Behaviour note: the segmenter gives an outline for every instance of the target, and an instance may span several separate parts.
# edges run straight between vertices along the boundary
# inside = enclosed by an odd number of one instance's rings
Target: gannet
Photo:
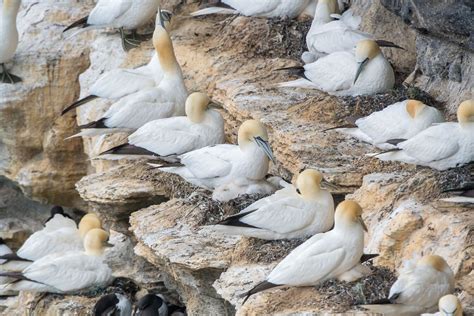
[[[136,304],[134,315],[139,316],[165,316],[169,315],[168,307],[162,295],[148,294],[140,299]]]
[[[86,251],[80,251],[76,250],[51,254],[35,261],[21,272],[1,272],[0,276],[13,277],[15,281],[5,286],[7,290],[39,292],[43,292],[62,293],[75,291],[95,286],[105,286],[112,281],[112,271],[103,261],[102,255],[105,247],[109,247],[114,246],[108,243],[109,234],[101,229],[96,228],[89,231],[85,236],[83,246]]]
[[[4,83],[14,84],[22,81],[20,77],[14,75],[8,72],[6,68],[5,63],[10,61],[13,58],[19,42],[19,37],[16,22],[17,16],[21,2],[21,0],[3,0],[2,10],[0,16],[0,42],[2,43],[0,46],[0,64],[2,68],[1,77],[1,82]]]
[[[32,261],[37,260],[47,255],[60,252],[79,250],[83,250],[83,238],[89,230],[101,227],[101,223],[96,214],[88,214],[83,217],[77,227],[74,221],[61,215],[57,214],[46,223],[43,229],[31,235],[23,244],[14,257],[9,256],[4,258],[8,261],[0,266],[0,269],[11,271],[11,270],[18,271],[30,265]]]
[[[443,191],[443,193],[450,192],[454,193],[454,196],[440,199],[442,201],[456,203],[474,203],[474,182],[469,182],[459,187],[451,188]]]
[[[301,79],[278,84],[279,87],[295,87],[315,89],[321,90],[333,95],[344,96],[352,96],[381,93],[393,88],[395,81],[394,73],[390,64],[383,55],[378,44],[374,41],[370,40],[363,40],[358,43],[356,47],[355,53],[343,51],[330,54],[302,67],[292,67],[281,70],[296,70]]]
[[[151,59],[148,64],[134,69],[114,69],[103,74],[99,78],[89,89],[89,95],[73,103],[64,109],[61,114],[62,115],[97,98],[102,98],[116,100],[144,89],[153,87],[159,84],[163,78],[163,74],[158,57],[158,52],[155,50]],[[167,16],[164,10],[160,10],[161,14],[160,19],[161,23]],[[161,24],[156,24],[155,28],[160,25]]]
[[[125,96],[111,106],[101,119],[81,126],[82,132],[71,137],[84,136],[90,136],[125,131],[136,130],[148,122],[159,119],[175,116],[181,116],[185,114],[185,103],[188,93],[184,83],[182,71],[176,59],[171,39],[166,30],[159,21],[161,18],[158,13],[156,26],[153,38],[153,43],[157,52],[160,65],[163,72],[163,77],[158,86],[141,90],[138,92]]]
[[[125,295],[118,293],[113,293],[111,294],[105,295],[100,298],[95,305],[93,309],[93,315],[96,316],[132,316],[132,306],[130,301]]]
[[[415,136],[407,140],[398,140],[397,148],[380,154],[369,154],[385,161],[397,161],[430,167],[439,170],[444,170],[469,163],[474,160],[474,99],[462,102],[457,111],[458,123],[452,122],[448,122],[439,124],[426,129]]]
[[[463,309],[461,303],[457,297],[454,295],[450,294],[442,297],[440,299],[438,304],[439,312],[432,314],[425,313],[420,316],[463,316]]]
[[[262,291],[277,287],[294,286],[298,287],[303,286],[312,286],[329,279],[335,278],[348,271],[358,264],[363,254],[364,240],[364,230],[367,230],[362,218],[362,209],[359,204],[353,201],[343,201],[337,207],[335,213],[335,226],[331,231],[315,235],[296,248],[275,267],[263,282],[259,284],[245,294],[246,297],[243,303],[252,295]]]
[[[58,215],[58,220],[60,217],[63,221],[68,222],[69,222],[71,226],[74,225],[75,227],[75,223],[74,221],[69,214],[65,213],[63,208],[61,206],[57,206],[57,204],[55,207],[54,205],[50,211],[50,216],[46,219],[45,224],[47,223]]]
[[[383,149],[393,148],[394,146],[386,143],[388,141],[398,139],[407,139],[412,137],[434,124],[443,122],[444,118],[441,112],[435,108],[424,104],[420,101],[410,99],[392,104],[380,111],[373,113],[366,117],[357,119],[354,123],[341,126],[333,129],[338,129],[342,132],[350,135],[362,141],[367,142]]]
[[[224,233],[252,237],[269,240],[301,238],[328,231],[332,228],[334,221],[334,203],[332,194],[320,187],[323,177],[321,173],[315,170],[308,169],[299,174],[295,186],[285,183],[286,187],[268,197],[260,199],[243,210],[238,214],[227,218],[213,228]]]
[[[124,157],[129,158],[135,155],[138,157],[149,156],[154,157],[159,156],[166,160],[172,156],[180,155],[196,149],[223,143],[225,138],[224,129],[224,121],[220,113],[210,108],[211,101],[207,95],[203,93],[196,92],[189,95],[185,105],[186,117],[175,117],[162,119],[149,122],[128,137],[128,143],[113,148],[101,154],[100,158],[111,159],[119,159]]]
[[[268,171],[270,158],[274,162],[274,157],[271,149],[268,143],[268,135],[265,126],[257,120],[248,120],[243,123],[239,129],[238,134],[238,145],[223,144],[205,147],[185,154],[177,157],[180,163],[168,165],[150,165],[162,168],[163,171],[179,175],[187,181],[195,185],[211,190],[240,178],[254,181],[263,180]]]
[[[362,307],[372,312],[382,313],[386,316],[404,315],[408,316],[412,315],[417,316],[424,312],[430,312],[437,304],[439,299],[443,296],[454,292],[454,273],[442,257],[435,255],[427,255],[418,260],[414,259],[405,261],[403,266],[400,270],[399,276],[397,280],[392,286],[387,300],[376,302],[376,305],[363,305]]]
[[[199,16],[213,14],[230,14],[232,15],[239,14],[247,16],[260,17],[287,17],[291,19],[296,17],[302,13],[308,5],[310,1],[308,0],[267,0],[263,1],[243,0],[221,0],[220,2],[221,6],[217,6],[205,8],[192,13],[191,16]]]
[[[82,29],[79,33],[86,30],[101,28],[110,28],[119,29],[121,36],[123,48],[126,50],[139,46],[140,42],[135,30],[149,22],[158,10],[159,4],[159,0],[99,0],[94,8],[89,15],[76,21],[64,29],[64,32],[77,27]],[[132,30],[132,35],[126,35],[124,30]]]
[[[0,238],[0,258],[5,256],[14,254],[14,253],[11,249],[5,242],[3,238]],[[11,281],[11,279],[7,277],[0,277],[0,284],[5,284]],[[1,265],[5,263],[6,263],[7,259],[0,259],[0,271],[2,271],[3,270]],[[0,288],[0,295],[2,295],[2,291]]]

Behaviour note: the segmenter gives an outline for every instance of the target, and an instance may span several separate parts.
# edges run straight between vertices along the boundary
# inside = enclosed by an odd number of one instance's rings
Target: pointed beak
[[[110,248],[115,246],[114,245],[108,242],[107,241],[104,245],[104,247]]]
[[[275,164],[276,164],[276,160],[274,156],[271,148],[268,142],[264,140],[260,137],[254,137],[255,141],[257,144],[264,152],[271,161]]]
[[[368,232],[368,229],[365,223],[362,218],[363,217],[359,217],[358,219],[363,228],[365,232]]]
[[[208,108],[215,109],[224,109],[223,105],[220,103],[216,101],[212,100],[211,100],[209,104],[208,103]]]
[[[361,73],[366,64],[369,62],[369,58],[367,58],[359,64],[359,68],[358,69],[354,80],[354,84],[355,84]]]
[[[388,47],[400,49],[405,50],[403,47],[399,46],[392,42],[383,40],[376,40],[376,44],[377,43],[379,47]]]
[[[322,185],[323,186],[328,188],[331,189],[335,190],[339,188],[335,185],[323,179],[321,183]]]

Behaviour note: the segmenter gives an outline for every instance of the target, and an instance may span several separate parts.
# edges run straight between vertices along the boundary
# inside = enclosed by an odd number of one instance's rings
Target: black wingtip
[[[243,306],[249,298],[253,295],[266,290],[279,286],[270,282],[264,281],[257,285],[249,291],[241,295],[240,296],[240,297],[244,297],[244,299],[242,303]]]
[[[256,210],[237,214],[228,217],[217,223],[219,225],[232,226],[237,227],[252,228],[259,229],[259,228],[242,222],[239,220],[243,217],[249,214],[254,212]]]
[[[397,148],[393,148],[395,149],[391,149],[389,150],[383,151],[374,155],[373,157],[376,157],[381,155],[384,154],[388,153],[393,152],[401,151],[403,149]]]
[[[386,141],[386,143],[396,146],[400,143],[405,141],[408,139],[404,139],[400,138],[398,139],[390,139]]]
[[[399,49],[406,50],[406,49],[390,41],[382,40],[376,40],[376,42],[379,46],[380,47],[384,47],[395,48]]]
[[[305,74],[305,70],[303,66],[295,66],[293,67],[288,67],[275,69],[275,71],[288,71],[290,75],[291,75],[306,79],[307,80],[311,80],[307,78]]]
[[[102,118],[102,119],[95,121],[82,125],[78,126],[79,129],[105,129],[109,127],[105,125],[105,118]]]
[[[66,32],[71,29],[77,27],[84,28],[90,25],[88,23],[87,25],[88,16],[86,16],[74,22],[68,26],[63,30],[63,33]]]
[[[379,254],[363,254],[360,259],[360,263],[363,263],[379,256]]]
[[[126,144],[119,145],[115,147],[101,153],[100,155],[105,155],[109,154],[114,155],[140,155],[155,156],[156,154],[143,148],[132,145],[128,143],[124,143]]]
[[[322,132],[325,132],[337,129],[346,128],[357,128],[357,125],[349,123],[350,124],[345,124],[337,126],[322,130]]]
[[[4,264],[9,262],[12,261],[18,261],[29,262],[33,262],[32,260],[26,259],[19,256],[15,253],[11,253],[9,254],[5,254],[0,256],[0,260],[6,260],[6,262],[4,262]]]
[[[98,96],[94,95],[90,95],[88,96],[83,98],[73,103],[67,107],[61,112],[61,116],[76,108],[93,100],[98,98]]]

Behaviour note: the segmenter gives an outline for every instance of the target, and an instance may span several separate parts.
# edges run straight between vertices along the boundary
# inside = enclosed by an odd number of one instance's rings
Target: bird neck
[[[9,24],[14,25],[16,28],[16,23],[18,11],[19,9],[20,3],[19,1],[11,0],[4,0],[1,16],[2,18],[2,22],[5,23],[5,22]]]
[[[332,11],[335,11],[329,7],[331,6],[327,3],[318,3],[317,7],[316,8],[312,25],[321,25],[332,21],[333,19],[331,16],[331,14],[337,13]]]

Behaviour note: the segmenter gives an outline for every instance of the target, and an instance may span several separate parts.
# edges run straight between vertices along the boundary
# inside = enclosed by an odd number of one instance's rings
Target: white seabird
[[[167,304],[162,295],[148,294],[140,299],[136,304],[134,315],[139,316],[169,316],[169,310]]]
[[[408,139],[414,136],[435,124],[444,122],[444,118],[441,112],[435,108],[416,100],[406,100],[392,104],[380,111],[375,112],[365,117],[357,119],[354,124],[349,124],[330,129],[337,129],[358,139],[383,149],[393,148],[394,146],[387,143],[388,141],[392,141],[400,139]]]
[[[3,0],[3,4],[0,16],[0,40],[2,44],[0,46],[0,65],[2,69],[0,78],[0,82],[12,84],[23,81],[20,77],[14,75],[8,72],[6,68],[5,63],[10,61],[13,58],[19,42],[19,37],[16,22],[21,0]]]
[[[175,117],[162,119],[149,122],[128,137],[128,143],[113,148],[101,154],[100,158],[111,159],[116,159],[136,157],[144,157],[156,158],[156,156],[167,160],[179,155],[204,147],[223,143],[225,138],[224,129],[224,120],[219,112],[210,108],[212,104],[207,94],[197,92],[189,95],[185,104],[186,117]]]
[[[221,6],[217,6],[205,8],[192,13],[191,16],[199,16],[213,14],[228,14],[233,15],[240,14],[245,16],[262,17],[283,17],[294,18],[301,14],[310,3],[310,0],[268,0],[264,1],[242,0],[221,0],[220,2]]]
[[[321,173],[315,170],[308,169],[299,174],[295,186],[285,182],[286,187],[267,197],[260,199],[243,210],[238,214],[231,216],[211,228],[227,234],[240,235],[270,240],[302,238],[330,230],[334,223],[334,202],[331,193],[320,187],[323,177]]]
[[[163,171],[176,174],[193,184],[211,190],[229,183],[235,180],[240,179],[252,181],[258,181],[264,179],[268,171],[270,158],[274,162],[274,157],[268,142],[268,136],[267,131],[264,125],[258,121],[254,120],[248,120],[243,123],[239,129],[238,136],[238,145],[222,144],[214,146],[210,146],[195,150],[178,157],[179,163],[168,165],[151,165],[159,168]]]
[[[95,305],[92,312],[94,316],[132,316],[132,305],[129,299],[125,295],[118,293],[113,293],[111,294],[105,295],[100,298]]]
[[[10,271],[16,271],[21,270],[30,265],[34,261],[50,254],[71,251],[78,251],[83,249],[83,239],[87,232],[95,228],[101,228],[101,223],[96,214],[87,214],[81,220],[78,226],[70,219],[59,214],[57,214],[45,224],[45,228],[32,234],[23,244],[14,256],[9,256],[4,258],[8,261],[0,265],[0,269]]]
[[[454,291],[454,273],[442,257],[435,255],[427,255],[418,260],[415,259],[406,261],[400,271],[398,279],[392,286],[387,300],[381,300],[385,304],[367,305],[362,305],[362,307],[376,313],[382,313],[386,316],[404,315],[407,316],[417,316],[424,312],[429,312],[436,308],[439,299],[445,295],[450,294]]]
[[[103,230],[95,228],[89,231],[84,238],[84,247],[85,251],[73,251],[54,253],[35,261],[21,272],[1,272],[0,276],[13,277],[15,281],[3,287],[8,290],[39,292],[43,292],[62,293],[76,291],[94,286],[107,286],[113,279],[111,269],[103,261],[102,255],[105,247],[113,246],[108,243],[109,234]]]
[[[376,41],[368,40],[363,40],[358,43],[356,47],[355,53],[345,51],[333,53],[319,59],[315,63],[308,64],[303,67],[292,67],[281,70],[297,70],[297,75],[303,78],[291,81],[278,84],[279,87],[295,87],[321,90],[333,95],[344,96],[352,96],[381,93],[385,92],[393,88],[395,82],[395,78],[393,70],[389,62],[383,55]]]
[[[415,136],[407,140],[399,142],[396,148],[380,154],[369,154],[385,161],[397,161],[430,167],[439,170],[444,170],[469,163],[474,161],[474,99],[462,102],[457,111],[458,122],[448,122],[439,124],[426,129]]]
[[[463,309],[461,303],[458,298],[454,295],[451,294],[441,297],[438,304],[439,311],[433,314],[432,314],[425,313],[420,316],[463,316]]]
[[[74,35],[86,30],[102,28],[110,28],[119,29],[121,35],[123,48],[127,50],[137,46],[141,43],[136,34],[135,30],[149,22],[158,10],[159,4],[159,0],[99,0],[94,8],[89,15],[82,18],[76,21],[64,29],[63,33],[74,28],[81,28],[82,30]],[[126,36],[124,30],[132,30],[131,36]]]
[[[172,42],[166,30],[161,24],[160,19],[162,19],[158,13],[156,26],[153,38],[153,43],[157,52],[160,65],[163,72],[163,78],[157,86],[141,90],[138,92],[125,96],[111,106],[101,119],[81,126],[82,132],[71,137],[84,136],[93,136],[117,132],[132,131],[139,128],[148,122],[159,119],[175,116],[181,116],[185,114],[185,103],[188,93],[184,81],[182,72],[175,55]]]
[[[364,240],[364,231],[366,227],[362,219],[362,208],[355,201],[345,201],[340,203],[336,209],[335,216],[335,224],[334,229],[326,233],[317,234],[295,249],[278,264],[267,277],[265,281],[259,284],[245,294],[246,297],[243,303],[252,295],[262,291],[277,287],[285,287],[289,286],[296,287],[316,285],[329,279],[336,278],[358,265],[363,254]]]
[[[448,189],[443,191],[443,193],[450,192],[454,193],[454,196],[439,199],[442,201],[454,203],[474,203],[474,182],[469,182],[457,187]]]
[[[98,98],[102,98],[116,100],[144,89],[157,86],[163,78],[163,74],[158,57],[158,52],[155,50],[149,64],[133,69],[114,69],[103,74],[99,78],[89,89],[89,95],[71,104],[62,111],[61,116],[72,110],[89,102]],[[162,9],[161,11],[160,21],[166,21],[167,15]]]

